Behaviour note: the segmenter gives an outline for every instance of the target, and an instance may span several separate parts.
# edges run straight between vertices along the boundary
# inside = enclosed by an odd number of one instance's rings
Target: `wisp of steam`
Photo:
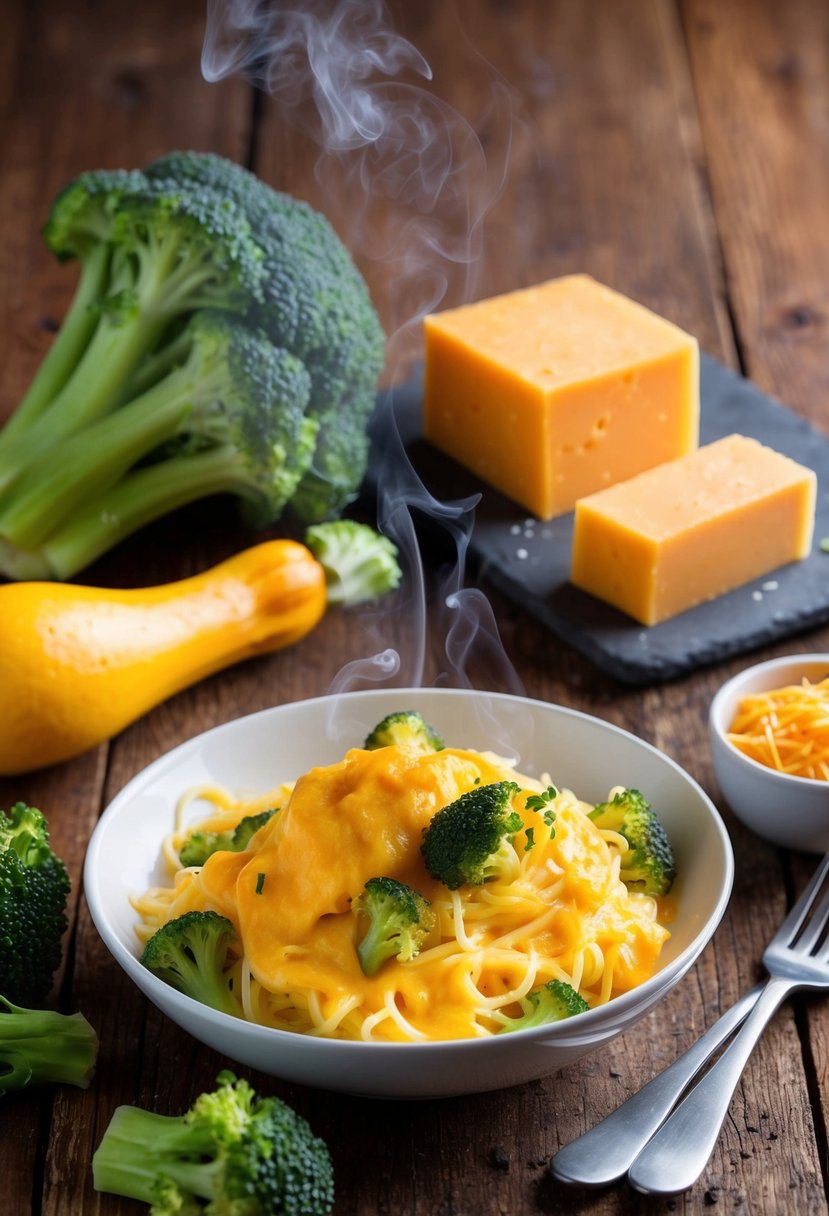
[[[472,124],[435,93],[430,67],[418,50],[394,29],[381,0],[305,0],[282,4],[271,0],[209,0],[201,69],[208,82],[241,73],[273,97],[283,119],[316,141],[316,175],[330,197],[348,198],[345,239],[359,265],[382,262],[390,298],[376,301],[389,331],[386,380],[393,385],[407,370],[407,360],[419,345],[422,317],[440,306],[452,284],[456,304],[473,298],[483,239],[483,221],[504,186],[510,155],[513,115],[510,91],[491,69],[490,112],[481,120],[499,134],[487,156]],[[383,458],[373,473],[378,489],[378,526],[397,543],[406,571],[405,637],[398,647],[382,644],[375,655],[345,665],[332,684],[332,693],[385,684],[402,687],[428,684],[474,687],[472,672],[492,690],[522,694],[522,685],[501,644],[491,605],[480,589],[463,587],[464,568],[477,498],[440,503],[426,489],[409,460],[394,420],[391,391],[381,396],[374,426],[375,449]],[[438,589],[429,596],[414,517],[439,527],[453,544]],[[440,612],[446,647],[435,674],[430,674],[426,624],[427,601],[431,617]],[[387,614],[366,614],[376,631]]]

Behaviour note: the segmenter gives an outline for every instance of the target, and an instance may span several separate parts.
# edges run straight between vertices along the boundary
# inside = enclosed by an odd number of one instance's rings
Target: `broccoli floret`
[[[376,877],[367,881],[363,891],[354,904],[354,910],[358,917],[369,919],[369,927],[356,948],[363,974],[373,977],[387,960],[393,957],[404,963],[412,960],[420,951],[424,940],[432,928],[435,920],[429,901],[413,888],[391,877]]]
[[[380,597],[399,585],[401,572],[397,559],[397,549],[391,541],[367,525],[351,520],[337,520],[307,528],[305,543],[325,569],[328,602],[351,605]]]
[[[629,850],[621,859],[620,879],[631,889],[653,895],[663,895],[669,891],[676,876],[676,870],[672,849],[665,830],[651,806],[638,790],[626,789],[615,794],[611,801],[597,804],[588,816],[599,828],[616,831],[628,842]]]
[[[418,711],[396,711],[383,718],[368,735],[364,744],[365,750],[375,750],[383,747],[397,745],[425,754],[442,750],[445,745],[443,739],[435,729],[427,723]]]
[[[35,1084],[48,1083],[70,1084],[83,1088],[88,1087],[93,1074],[98,1052],[98,1040],[95,1030],[81,1013],[67,1015],[56,1011],[25,1008],[15,1004],[0,994],[0,1095]]]
[[[70,882],[66,868],[51,848],[47,821],[41,811],[21,802],[12,806],[8,814],[0,811],[0,973],[4,993],[8,1000],[20,1005],[38,1005],[50,992],[53,975],[61,960],[61,938],[67,926],[66,908]]]
[[[202,1094],[183,1116],[166,1116],[134,1106],[117,1107],[92,1160],[94,1189],[151,1204],[153,1216],[172,1216],[198,1212],[215,1216],[328,1216],[334,1204],[333,1168],[327,1146],[292,1108],[277,1098],[259,1096],[247,1082],[226,1071],[219,1074],[216,1091]]]
[[[238,942],[236,931],[228,919],[212,911],[191,911],[169,921],[158,929],[146,943],[140,961],[148,970],[180,992],[219,1011],[241,1017],[241,1004],[233,991],[227,970],[231,950]]]
[[[55,557],[60,577],[68,577],[111,544],[113,526],[120,536],[177,506],[223,490],[255,504],[264,522],[277,519],[311,459],[317,424],[304,416],[309,390],[308,373],[296,357],[273,346],[263,334],[252,332],[231,314],[208,311],[195,313],[185,332],[190,345],[187,359],[136,399],[64,441],[58,466],[47,463],[36,469],[0,511],[0,535],[26,551],[52,539],[45,552]],[[133,466],[157,450],[160,492],[134,493],[128,506],[124,498],[124,476]],[[189,453],[211,456],[213,474],[208,479],[199,460],[187,463]],[[188,482],[180,473],[184,468],[193,469]]]
[[[421,849],[426,866],[431,875],[453,890],[465,884],[478,885],[499,875],[512,852],[510,838],[524,826],[521,816],[511,805],[512,797],[520,792],[518,785],[510,780],[492,784],[477,786],[437,812],[424,831]]]
[[[529,993],[520,1003],[522,1010],[522,1016],[514,1018],[504,1017],[499,1033],[531,1028],[561,1020],[587,1011],[590,1005],[570,984],[558,979],[550,981],[542,987]]]
[[[183,867],[202,866],[210,855],[219,851],[241,852],[246,850],[254,834],[270,820],[278,808],[271,808],[257,814],[244,817],[235,828],[222,832],[209,832],[195,831],[190,834],[180,850],[178,857]]]

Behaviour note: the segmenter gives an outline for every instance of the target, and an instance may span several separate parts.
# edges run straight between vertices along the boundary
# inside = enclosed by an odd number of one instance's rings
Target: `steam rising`
[[[208,82],[242,73],[274,98],[283,119],[314,140],[319,152],[315,172],[326,197],[337,199],[340,234],[365,272],[389,332],[387,374],[390,381],[400,380],[419,347],[422,317],[449,297],[453,304],[472,298],[482,246],[482,222],[505,184],[514,121],[510,92],[490,68],[489,107],[477,124],[490,133],[488,156],[474,126],[430,89],[433,71],[418,50],[393,29],[381,0],[295,0],[294,4],[265,0],[209,0],[201,69]],[[387,398],[375,423],[375,443],[383,458],[378,488],[378,526],[397,543],[407,570],[408,603],[395,625],[406,633],[396,648],[388,645],[388,612],[366,614],[364,621],[379,648],[373,657],[346,664],[333,683],[333,693],[365,685],[421,686],[426,683],[483,686],[521,694],[521,684],[502,647],[490,605],[480,590],[463,588],[463,572],[477,498],[451,503],[440,502],[428,493],[410,463]],[[446,640],[444,661],[433,674],[426,648],[427,585],[414,515],[440,528],[454,549],[428,612],[440,614]],[[371,281],[372,262],[382,263],[385,300]],[[484,681],[473,684],[472,671]]]

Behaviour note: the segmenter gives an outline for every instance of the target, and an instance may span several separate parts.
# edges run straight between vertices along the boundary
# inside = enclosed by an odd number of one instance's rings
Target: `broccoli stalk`
[[[629,845],[629,851],[621,858],[620,879],[631,889],[655,896],[667,894],[677,876],[672,849],[664,828],[649,803],[638,790],[626,789],[617,793],[610,802],[597,804],[588,816],[601,829],[616,831],[622,835]]]
[[[62,935],[67,926],[66,907],[70,883],[66,868],[50,847],[47,821],[41,811],[21,802],[14,805],[7,815],[0,810],[0,974],[6,999],[21,1005],[37,1005],[49,994],[54,972],[60,963]]]
[[[515,856],[510,840],[523,826],[521,815],[511,807],[511,799],[521,791],[516,783],[509,780],[483,786],[477,786],[437,812],[424,831],[421,849],[426,866],[431,875],[453,890],[465,884],[477,885],[503,874]]]
[[[402,746],[423,754],[429,754],[443,749],[445,745],[443,739],[436,730],[425,721],[418,711],[396,711],[383,718],[367,736],[364,744],[365,750],[374,750],[391,745]]]
[[[235,929],[228,919],[212,911],[191,911],[169,921],[160,927],[146,943],[140,962],[154,975],[180,992],[210,1007],[233,1016],[241,1016],[241,1003],[233,991],[227,970],[231,950],[238,942]]]
[[[56,468],[49,461],[31,472],[24,486],[0,507],[0,535],[26,551],[42,544],[74,511],[93,502],[100,517],[107,518],[106,492],[134,465],[154,450],[181,437],[194,449],[210,444],[227,453],[227,490],[251,499],[260,509],[263,518],[276,519],[294,491],[314,449],[315,423],[303,416],[308,397],[308,374],[298,359],[242,326],[232,315],[207,311],[195,314],[185,331],[191,346],[186,362],[131,402],[67,439],[61,446],[61,458]],[[204,494],[204,486],[197,482],[193,488],[199,498]],[[162,513],[167,507],[163,500],[156,505]]]
[[[39,1083],[62,1083],[85,1088],[89,1085],[97,1059],[98,1041],[94,1029],[81,1013],[66,1015],[53,1010],[36,1010],[18,1006],[0,994],[0,1095]]]
[[[503,1024],[497,1033],[502,1033],[531,1028],[555,1022],[587,1011],[590,1005],[570,984],[558,979],[550,981],[542,987],[530,993],[520,1001],[522,1015],[514,1019],[502,1014],[497,1015]]]
[[[130,1105],[117,1108],[91,1161],[95,1189],[151,1204],[154,1216],[201,1212],[245,1216],[290,1216],[329,1216],[334,1202],[333,1168],[327,1146],[292,1108],[277,1098],[259,1096],[247,1082],[226,1071],[219,1074],[216,1090],[201,1095],[183,1116],[166,1116]]]
[[[254,815],[244,817],[236,827],[224,832],[211,832],[193,831],[187,838],[179,852],[179,859],[183,867],[202,866],[210,855],[219,851],[241,852],[246,850],[254,834],[270,820],[278,808],[272,808]]]
[[[368,919],[370,925],[356,948],[362,971],[369,977],[374,976],[388,959],[395,957],[402,962],[409,962],[419,953],[424,940],[434,925],[435,918],[428,900],[410,886],[390,877],[378,877],[368,880],[353,908],[357,916]]]

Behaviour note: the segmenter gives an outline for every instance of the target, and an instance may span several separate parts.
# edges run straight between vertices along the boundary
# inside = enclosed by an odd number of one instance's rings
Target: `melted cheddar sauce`
[[[215,910],[233,922],[242,945],[233,976],[248,1020],[289,1030],[340,1038],[396,1041],[441,1040],[487,1036],[503,1028],[506,1017],[520,1015],[520,999],[553,978],[565,979],[593,1006],[648,979],[667,936],[665,910],[653,898],[628,891],[619,878],[620,859],[628,845],[617,833],[600,831],[586,815],[591,808],[567,790],[557,793],[552,830],[541,813],[526,806],[527,796],[545,789],[538,781],[516,774],[504,760],[486,753],[450,748],[425,755],[394,745],[373,751],[354,749],[335,765],[317,768],[254,803],[236,801],[224,791],[198,791],[198,796],[216,804],[216,813],[198,827],[223,830],[270,804],[281,807],[242,853],[216,852],[199,868],[181,869],[176,852],[193,826],[173,832],[165,848],[173,883],[136,900],[145,939],[166,921],[194,909]],[[428,875],[420,851],[422,832],[437,811],[473,787],[507,779],[522,787],[512,801],[525,826],[514,836],[503,871],[493,881],[452,891]],[[367,923],[351,909],[368,879],[385,875],[409,884],[431,901],[436,923],[418,955],[408,963],[390,959],[372,979],[362,974],[356,949]]]

